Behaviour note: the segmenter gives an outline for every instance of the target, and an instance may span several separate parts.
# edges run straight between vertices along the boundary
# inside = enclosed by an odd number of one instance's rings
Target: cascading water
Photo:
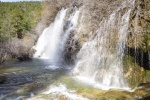
[[[134,1],[130,1],[125,3],[127,4],[122,7],[121,7],[111,14],[108,19],[103,20],[100,24],[100,26],[98,30],[97,29],[97,34],[94,39],[89,41],[84,44],[77,56],[79,60],[77,63],[76,67],[74,68],[73,73],[75,75],[80,79],[92,84],[94,84],[94,86],[104,89],[115,88],[121,88],[128,89],[128,86],[125,79],[123,72],[123,58],[124,54],[125,44],[127,41],[128,30],[129,24],[129,20],[130,16],[131,8],[134,3]],[[121,9],[126,9],[126,12],[124,13],[121,12]],[[127,5],[131,5],[131,7],[126,7]]]
[[[67,15],[67,11],[70,11],[66,9],[62,9],[57,15],[55,19],[54,23],[52,23],[49,27],[44,30],[41,36],[40,36],[36,45],[34,48],[36,51],[34,55],[34,57],[39,58],[44,58],[49,59],[50,62],[54,64],[62,63],[61,62],[63,57],[63,53],[66,42],[68,38],[71,33],[71,32],[77,25],[77,23],[79,12],[77,9],[78,8],[74,8],[70,15]],[[68,18],[66,17],[69,16]],[[63,28],[65,27],[66,29]]]
[[[86,100],[109,99],[129,99],[142,99],[142,97],[149,96],[147,89],[149,84],[145,83],[140,84],[139,86],[132,90],[128,86],[126,79],[127,79],[131,85],[130,81],[136,81],[132,84],[137,83],[137,81],[139,76],[142,78],[138,81],[144,82],[149,79],[144,79],[145,72],[143,68],[139,68],[134,67],[134,61],[136,66],[140,67],[138,65],[140,59],[141,67],[145,66],[145,60],[147,61],[146,66],[150,67],[150,52],[149,50],[145,52],[138,50],[139,46],[137,42],[141,39],[136,38],[142,34],[137,34],[139,29],[140,12],[136,9],[136,0],[124,0],[123,4],[116,10],[114,11],[100,22],[99,27],[95,34],[92,32],[95,30],[95,26],[89,22],[94,21],[89,19],[94,17],[88,16],[87,20],[84,11],[85,7],[81,8],[79,13],[78,8],[74,8],[62,9],[57,15],[54,22],[50,26],[45,29],[39,38],[36,45],[33,47],[36,51],[34,55],[35,58],[41,58],[39,59],[34,59],[31,61],[20,62],[12,61],[8,61],[8,65],[6,64],[0,75],[1,80],[0,85],[0,93],[4,92],[0,97],[1,100],[21,100],[19,99],[28,100]],[[74,61],[74,59],[78,50],[81,44],[83,46],[78,53],[77,58],[74,69],[70,67],[66,67],[66,63],[68,63],[68,66],[75,63],[69,63],[66,60],[72,57]],[[79,80],[84,81],[89,84],[84,84],[79,81],[74,80],[74,78]],[[107,90],[111,88],[115,88],[115,90],[108,91],[104,91],[101,89]],[[68,74],[68,71],[73,73],[73,77]],[[136,76],[137,72],[140,72],[141,75]],[[129,91],[120,91],[120,89],[127,90],[129,89]],[[89,12],[93,11],[90,7]],[[97,88],[91,88],[91,85]],[[49,89],[47,85],[51,85]],[[80,28],[76,26],[79,24]],[[101,20],[100,18],[95,20]],[[126,54],[125,50],[128,50]],[[141,52],[141,55],[137,53]],[[130,56],[130,59],[126,58]],[[126,67],[124,72],[124,66]],[[7,77],[3,77],[4,74]],[[143,94],[139,94],[140,91]],[[78,24],[78,19],[80,20]],[[89,30],[86,28],[88,26]],[[79,19],[79,15],[81,15]],[[133,42],[130,44],[129,42]],[[138,71],[134,70],[137,69]]]
[[[64,10],[63,8],[57,15],[55,19],[54,23],[52,23],[49,27],[44,30],[42,34],[39,38],[37,43],[34,49],[36,50],[36,54],[35,52],[34,57],[46,58],[51,60],[53,62],[57,62],[59,58],[58,51],[59,43],[61,36],[62,33],[63,35],[63,30],[64,20],[66,13],[67,9]]]

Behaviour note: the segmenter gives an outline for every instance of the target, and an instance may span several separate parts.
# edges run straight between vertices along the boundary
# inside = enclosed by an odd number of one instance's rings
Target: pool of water
[[[31,59],[33,60],[21,62],[17,60],[11,60],[4,63],[0,68],[0,100],[133,100],[138,98],[138,99],[148,95],[150,92],[150,90],[137,89],[133,89],[130,91],[122,90],[118,89],[104,90],[94,87],[90,84],[87,84],[79,80],[73,76],[71,76],[71,72],[73,68],[72,66],[68,66],[64,65],[65,66],[60,66],[59,64],[55,65],[50,63],[48,60],[36,59]]]
[[[27,97],[34,93],[36,94],[37,93],[43,89],[44,89],[49,85],[55,80],[61,76],[66,74],[68,72],[68,68],[67,68],[63,66],[56,65],[52,65],[46,60],[37,59],[33,59],[30,61],[21,62],[16,60],[11,60],[4,63],[0,69],[0,73],[1,81],[2,81],[0,85],[0,93],[1,97],[8,97],[15,98],[19,96],[17,95],[23,96],[27,96]],[[22,89],[22,93],[21,94],[17,93],[17,91],[21,91]],[[28,88],[29,86],[29,90]]]

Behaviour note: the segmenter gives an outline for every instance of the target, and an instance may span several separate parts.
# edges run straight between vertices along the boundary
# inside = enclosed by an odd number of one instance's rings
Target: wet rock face
[[[4,76],[0,76],[0,84],[1,84],[5,83],[6,79],[6,77]]]
[[[145,96],[147,97],[144,97],[140,99],[137,100],[150,100],[150,96]]]
[[[149,53],[150,51],[145,51],[145,52],[140,48],[135,48],[137,49],[134,48],[126,47],[126,48],[125,52],[126,50],[125,54],[134,58],[133,62],[137,63],[138,65],[142,67],[146,70],[150,70],[150,68],[149,61],[150,61],[149,57]]]
[[[33,55],[34,54],[36,50],[32,48],[30,51],[26,52],[23,53],[18,55],[17,58],[19,61],[27,61],[32,59]]]
[[[138,87],[141,88],[145,89],[146,87],[146,89],[150,89],[150,82],[146,83],[140,83]]]
[[[25,61],[30,60],[32,59],[28,56],[30,55],[24,54],[19,56],[16,58],[20,61]]]
[[[64,52],[65,50],[64,55],[64,62],[68,63],[69,64],[73,64],[76,58],[76,56],[79,50],[80,50],[80,46],[78,41],[79,40],[75,39],[75,35],[74,34],[76,33],[74,29],[72,32],[71,30],[72,33],[70,35],[65,47],[65,48]]]
[[[148,70],[150,70],[150,59],[149,61],[150,56],[149,51],[150,53],[150,4],[149,0],[135,0],[135,4],[133,10],[132,8],[132,12],[130,16],[130,23],[129,30],[130,34],[128,34],[128,43],[126,43],[125,56],[127,61],[124,60],[124,62],[126,62],[124,65],[124,70],[126,71],[126,67],[128,71],[127,72],[130,73],[128,79],[129,84],[133,84],[132,85],[134,84],[132,83],[137,84],[133,86],[136,86],[141,83],[149,82],[150,77],[148,76],[150,75]],[[139,74],[134,74],[137,73]]]
[[[150,4],[148,0],[136,0],[135,7],[132,12],[130,20],[131,20],[130,33],[131,31],[131,33],[129,37],[129,45],[130,47],[134,47],[136,44],[136,47],[144,51],[145,52],[149,50],[150,50],[150,6],[149,6]]]

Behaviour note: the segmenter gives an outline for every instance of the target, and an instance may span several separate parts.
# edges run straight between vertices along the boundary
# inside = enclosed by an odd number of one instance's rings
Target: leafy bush
[[[41,13],[42,7],[42,3],[40,2],[16,2],[12,3],[0,2],[0,10],[1,8],[0,13],[0,42],[5,41],[6,41],[11,37],[19,37],[17,38],[22,39],[24,34],[32,29],[36,24],[39,20],[39,16]]]

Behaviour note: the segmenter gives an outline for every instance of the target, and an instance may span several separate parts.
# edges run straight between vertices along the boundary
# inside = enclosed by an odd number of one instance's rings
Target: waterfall
[[[39,38],[37,43],[35,47],[36,53],[35,52],[34,57],[46,58],[51,60],[53,62],[57,62],[59,58],[59,55],[57,55],[58,53],[59,42],[61,37],[61,34],[63,34],[63,30],[64,20],[66,13],[67,9],[62,9],[57,15],[55,19],[54,23],[51,24],[48,28],[44,29],[44,31],[43,32]]]
[[[48,28],[44,29],[43,33],[41,35],[38,40],[36,46],[35,44],[34,48],[36,51],[34,55],[35,58],[49,59],[50,62],[54,64],[56,64],[61,63],[61,62],[63,58],[63,54],[64,48],[66,44],[68,38],[71,33],[72,30],[76,28],[77,24],[77,23],[79,12],[77,9],[78,8],[73,8],[73,11],[67,9],[63,9],[60,11],[59,12],[56,17],[55,20]]]
[[[73,73],[76,77],[77,78],[86,82],[92,84],[96,87],[98,87],[102,89],[117,88],[121,88],[128,89],[128,85],[125,79],[123,69],[123,61],[125,45],[127,41],[128,31],[129,26],[130,14],[133,4],[134,1],[129,1],[123,4],[125,6],[119,7],[120,8],[115,11],[107,18],[101,21],[99,29],[97,30],[97,34],[94,38],[94,39],[87,41],[82,47],[77,55],[78,59],[77,63],[74,69],[73,68]],[[122,9],[126,9],[126,10],[123,14]],[[128,6],[132,5],[131,6],[131,7]]]

